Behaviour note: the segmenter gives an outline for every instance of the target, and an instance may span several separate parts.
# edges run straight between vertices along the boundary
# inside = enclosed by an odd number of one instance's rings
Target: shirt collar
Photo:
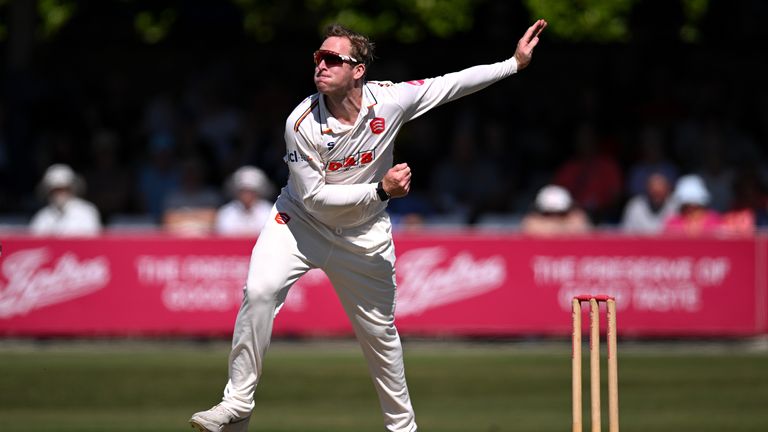
[[[322,133],[327,134],[331,133],[336,134],[344,133],[350,130],[354,126],[343,124],[330,114],[325,103],[324,97],[321,93],[319,96],[319,103],[321,123]],[[367,116],[369,110],[374,107],[377,103],[375,96],[369,87],[367,82],[363,85],[362,94],[362,100],[361,109],[358,118],[363,118]]]

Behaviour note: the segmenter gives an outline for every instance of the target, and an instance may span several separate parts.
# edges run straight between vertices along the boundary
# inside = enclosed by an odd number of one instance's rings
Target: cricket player
[[[385,210],[388,200],[406,196],[410,190],[411,170],[405,162],[393,166],[393,151],[395,139],[403,124],[442,104],[482,89],[525,68],[530,62],[541,31],[548,25],[545,20],[537,20],[518,42],[513,58],[493,64],[477,66],[436,78],[398,83],[366,81],[366,74],[373,58],[373,44],[364,36],[338,25],[330,26],[320,47],[314,54],[314,81],[318,92],[302,101],[289,116],[285,125],[286,161],[290,175],[252,251],[244,298],[236,321],[229,363],[229,379],[221,402],[209,410],[194,414],[189,423],[199,431],[246,431],[254,403],[254,392],[262,374],[264,356],[270,342],[273,321],[295,281],[312,268],[322,269],[333,285],[359,341],[378,395],[386,430],[393,432],[414,432],[417,428],[406,382],[400,338],[394,324],[396,295],[395,259],[390,220]]]

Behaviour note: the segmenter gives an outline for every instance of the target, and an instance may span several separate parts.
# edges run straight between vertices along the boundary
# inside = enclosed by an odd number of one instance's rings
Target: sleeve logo
[[[280,212],[275,215],[275,221],[279,224],[283,225],[287,224],[290,220],[291,219],[289,215],[284,212]]]

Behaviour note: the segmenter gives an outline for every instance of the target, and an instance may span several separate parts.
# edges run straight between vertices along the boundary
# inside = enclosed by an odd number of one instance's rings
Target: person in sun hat
[[[722,218],[720,214],[709,207],[710,195],[702,178],[694,174],[689,174],[681,177],[677,180],[673,194],[673,198],[677,201],[678,212],[667,219],[664,226],[664,234],[679,234],[691,236],[696,236],[706,234],[714,234],[720,232],[722,227]]]
[[[90,236],[97,235],[101,232],[102,226],[99,211],[96,206],[77,196],[83,193],[85,185],[81,178],[67,164],[52,164],[46,171],[39,186],[39,191],[47,199],[47,205],[38,211],[31,220],[29,227],[32,234],[42,236]]]
[[[582,234],[590,232],[592,228],[590,220],[583,210],[575,206],[571,195],[568,190],[563,187],[549,184],[540,189],[535,198],[533,210],[523,217],[520,228],[524,234],[542,236],[549,236],[575,234]]]
[[[234,199],[223,206],[217,211],[215,223],[215,232],[220,235],[235,236],[254,236],[260,233],[270,214],[273,203],[267,199],[272,193],[273,187],[265,173],[259,168],[252,166],[243,166],[233,173],[228,183],[227,188]]]

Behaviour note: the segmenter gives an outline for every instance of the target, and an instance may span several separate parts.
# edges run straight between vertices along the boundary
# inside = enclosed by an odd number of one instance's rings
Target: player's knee
[[[254,304],[274,302],[277,296],[277,290],[271,289],[267,284],[261,283],[252,283],[248,282],[245,287],[245,295],[249,303]]]
[[[355,321],[359,330],[363,333],[377,338],[388,339],[393,339],[398,337],[397,331],[394,325],[394,320],[387,317],[366,315],[359,315],[355,317]]]

